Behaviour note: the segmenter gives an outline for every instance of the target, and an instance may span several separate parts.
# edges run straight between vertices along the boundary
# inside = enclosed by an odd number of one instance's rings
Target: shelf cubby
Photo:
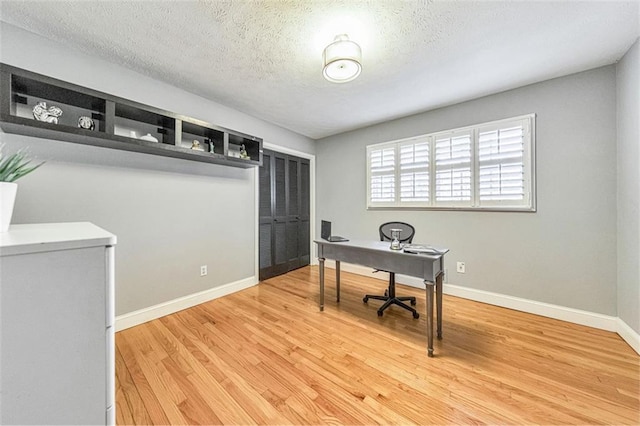
[[[236,133],[228,133],[227,156],[231,158],[236,158],[245,161],[254,161],[261,162],[261,141],[249,136]],[[241,151],[243,147],[249,158],[241,158]]]
[[[180,142],[180,146],[191,150],[194,141],[198,141],[203,152],[207,152],[225,156],[224,145],[224,131],[208,127],[204,123],[196,124],[198,123],[182,120],[182,132]]]
[[[4,132],[110,148],[246,168],[262,165],[262,139],[227,129],[196,119],[135,102],[4,64],[0,64],[0,127]],[[33,111],[38,102],[45,102],[48,109],[53,106],[63,110],[56,123],[36,120]],[[94,129],[80,128],[77,120],[81,117],[90,117],[94,123]],[[244,145],[248,158],[239,158],[242,145]],[[140,139],[148,134],[158,141]],[[201,149],[191,149],[197,139]]]
[[[78,120],[81,116],[89,117],[93,119],[96,131],[105,131],[104,115],[105,111],[105,100],[93,96],[63,87],[53,85],[40,81],[18,75],[15,75],[11,80],[9,113],[14,117],[32,121],[31,125],[40,126],[58,126],[79,129]],[[46,108],[57,107],[63,112],[57,119],[57,124],[36,120],[34,116],[34,109],[39,102],[45,102]]]

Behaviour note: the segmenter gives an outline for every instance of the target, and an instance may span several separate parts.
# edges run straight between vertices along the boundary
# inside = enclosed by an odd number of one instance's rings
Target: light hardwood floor
[[[616,334],[444,295],[443,340],[435,342],[435,358],[426,357],[425,314],[415,321],[409,313],[393,306],[381,319],[375,314],[380,302],[362,303],[364,293],[382,293],[384,282],[343,272],[340,304],[336,304],[333,274],[328,274],[325,312],[318,312],[318,267],[305,267],[252,288],[116,333],[117,424],[552,424],[640,424],[640,357]],[[424,291],[398,285],[398,294],[418,296],[418,312],[425,312]]]

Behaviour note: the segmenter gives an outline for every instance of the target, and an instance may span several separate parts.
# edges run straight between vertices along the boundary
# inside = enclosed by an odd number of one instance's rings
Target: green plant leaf
[[[41,166],[44,162],[38,164],[34,166],[29,166],[31,162],[26,151],[22,149],[15,153],[7,157],[3,155],[4,144],[0,144],[0,182],[13,182],[22,177],[32,172]]]

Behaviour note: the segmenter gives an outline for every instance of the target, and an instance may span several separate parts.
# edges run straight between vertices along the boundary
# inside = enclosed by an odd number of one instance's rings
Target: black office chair
[[[388,288],[383,296],[366,294],[362,302],[367,303],[369,299],[381,300],[386,302],[377,310],[378,316],[382,316],[385,309],[394,304],[399,306],[411,312],[415,319],[419,318],[419,313],[413,308],[402,302],[409,301],[413,307],[416,305],[416,298],[405,296],[397,297],[395,291],[395,273],[390,271],[376,270],[375,272],[383,271],[384,272],[389,272],[389,283]],[[380,241],[392,241],[391,229],[401,229],[399,240],[402,243],[411,243],[415,233],[415,228],[410,224],[402,222],[389,222],[382,224],[379,228]]]

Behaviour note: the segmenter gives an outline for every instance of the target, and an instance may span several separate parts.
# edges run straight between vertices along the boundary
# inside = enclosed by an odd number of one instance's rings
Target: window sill
[[[397,206],[368,206],[366,210],[375,211],[454,211],[477,212],[504,212],[527,213],[536,213],[537,209],[534,207],[473,207],[419,207]]]

